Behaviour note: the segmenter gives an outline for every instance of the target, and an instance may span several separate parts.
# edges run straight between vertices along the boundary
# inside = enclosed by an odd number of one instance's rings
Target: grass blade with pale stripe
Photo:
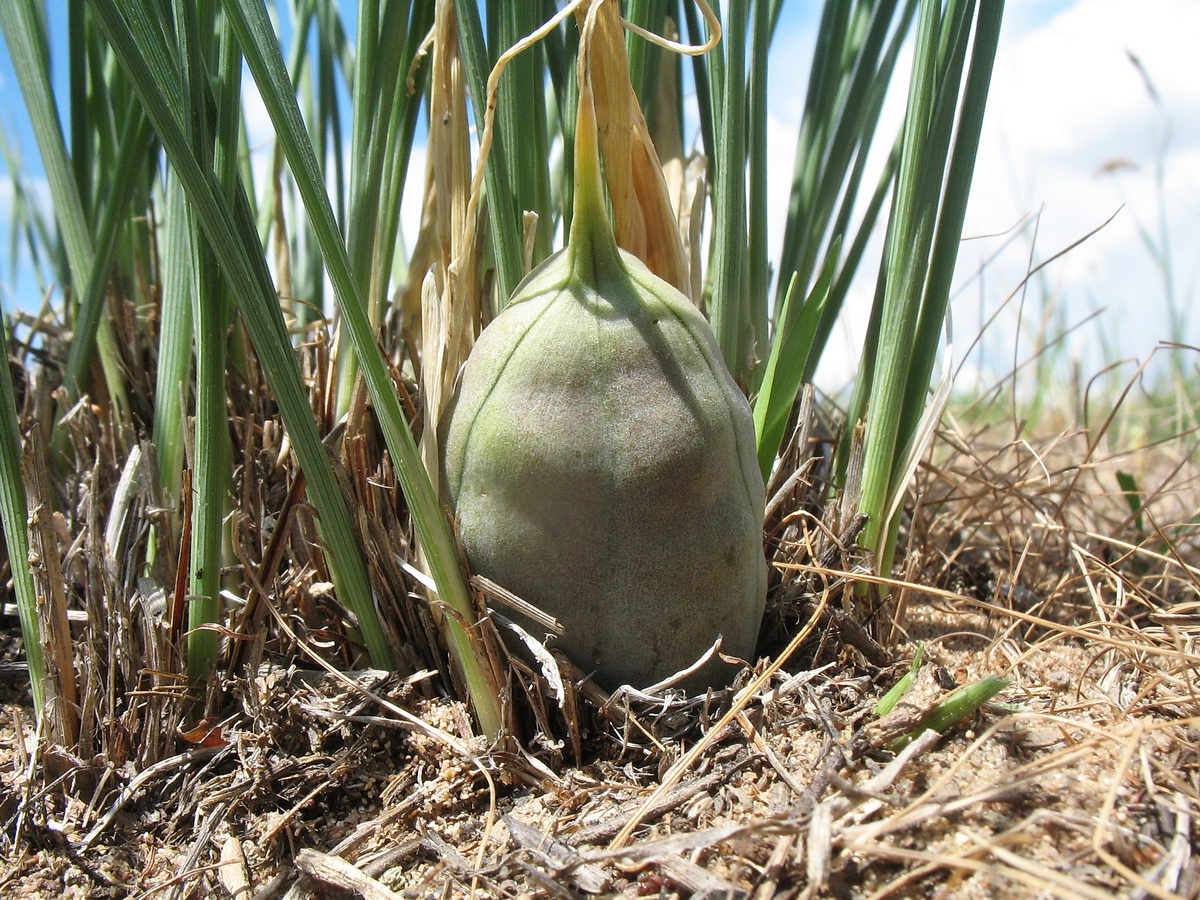
[[[71,283],[80,296],[99,293],[100,289],[91,285],[97,274],[95,249],[74,167],[69,159],[50,79],[48,53],[42,18],[33,0],[12,0],[0,4],[0,22],[27,109],[44,166],[59,229],[65,248]],[[124,421],[122,410],[128,406],[124,398],[124,386],[111,351],[103,353],[104,370],[110,397],[118,407],[117,420]],[[88,322],[99,317],[94,304]],[[68,384],[68,391],[76,390],[76,384]],[[112,337],[106,334],[105,339],[111,347]],[[88,348],[81,347],[76,353],[85,353]],[[106,273],[100,273],[101,280],[106,280]],[[112,328],[106,321],[102,327]]]
[[[342,321],[349,334],[386,443],[411,512],[416,533],[431,570],[441,600],[467,621],[474,621],[475,609],[459,564],[457,547],[436,493],[421,462],[419,452],[361,300],[361,287],[352,276],[346,251],[325,192],[311,143],[307,140],[275,36],[264,8],[252,0],[226,0],[225,8],[283,146],[318,239],[342,317]],[[452,616],[445,618],[456,660],[464,673],[484,732],[497,735],[501,724],[498,702],[473,650],[471,639]]]
[[[896,497],[907,481],[916,442],[920,439],[929,381],[940,340],[978,142],[979,132],[1003,10],[1003,2],[980,3],[973,45],[971,38],[975,2],[950,2],[943,11],[939,3],[926,2],[921,10],[899,169],[885,252],[885,274],[877,301],[878,344],[869,339],[866,358],[874,357],[874,370],[868,374],[870,397],[866,404],[867,438],[860,508],[869,518],[862,542],[875,551],[877,571],[888,573],[895,553],[898,526]],[[969,47],[971,62],[967,77],[968,96],[958,102]],[[956,110],[960,110],[957,140],[950,155]]]
[[[40,716],[44,703],[44,683],[46,675],[38,613],[38,599],[29,563],[30,545],[27,527],[28,515],[28,500],[22,473],[21,435],[8,359],[8,340],[7,315],[0,311],[0,346],[4,347],[5,363],[0,368],[0,524],[2,524],[17,607],[35,711]]]
[[[725,362],[739,384],[746,385],[749,378],[753,338],[748,298],[746,185],[745,60],[749,13],[747,5],[734,3],[729,7],[721,43],[712,55],[723,51],[722,65],[723,73],[721,97],[717,119],[713,190],[713,212],[714,218],[709,275],[711,290],[707,305],[708,316]]]
[[[815,335],[829,298],[841,242],[835,241],[821,273],[794,320],[773,341],[760,388],[753,405],[757,454],[764,481],[768,481],[786,432],[786,427],[812,353]],[[789,308],[798,302],[791,294],[798,290],[799,278],[794,275],[786,304]]]
[[[502,306],[523,276],[523,222],[515,203],[505,200],[515,195],[509,179],[510,168],[506,160],[508,154],[517,151],[506,146],[502,135],[496,135],[485,168],[485,190],[489,199],[488,222],[496,269],[496,291]],[[498,53],[489,56],[479,12],[477,0],[454,0],[462,59],[465,70],[477,128],[482,128],[487,79]]]
[[[364,558],[347,504],[319,435],[261,248],[247,199],[240,193],[232,210],[223,198],[212,172],[201,167],[179,122],[181,74],[148,23],[128,14],[117,0],[88,0],[126,72],[141,99],[227,280],[236,286],[240,312],[250,334],[308,484],[308,496],[317,513],[318,525],[340,598],[357,617],[375,665],[391,665],[391,650],[378,623]]]

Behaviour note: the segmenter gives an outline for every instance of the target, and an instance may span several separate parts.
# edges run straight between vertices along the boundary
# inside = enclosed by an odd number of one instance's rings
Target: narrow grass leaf
[[[728,8],[722,43],[709,55],[714,56],[723,48],[723,77],[720,95],[720,115],[715,130],[716,146],[713,197],[714,220],[709,275],[711,294],[708,301],[709,318],[725,363],[740,384],[746,384],[749,376],[753,337],[750,325],[749,305],[744,300],[747,288],[746,131],[745,113],[746,79],[745,67],[749,12],[747,4],[733,3]]]
[[[1119,469],[1115,474],[1116,479],[1126,502],[1134,519],[1135,530],[1140,535],[1144,534],[1144,520],[1142,512],[1142,495],[1139,489],[1135,476]]]
[[[924,643],[918,645],[908,671],[877,703],[874,709],[875,716],[882,717],[890,713],[911,687],[918,671],[924,663]]]
[[[505,145],[501,135],[494,141],[485,167],[485,187],[488,200],[488,222],[496,269],[496,291],[502,306],[523,276],[523,230],[522,217],[514,202],[508,202],[515,194],[509,180],[507,154],[517,151]],[[486,83],[494,61],[502,51],[489,55],[476,0],[454,0],[462,58],[467,75],[468,89],[472,103],[476,128],[482,128],[486,98]]]
[[[94,257],[92,241],[83,204],[68,156],[51,84],[46,41],[40,12],[35,0],[11,0],[0,4],[0,22],[42,159],[58,224],[63,237],[73,283],[81,287],[89,282]]]
[[[422,95],[407,89],[408,70],[431,22],[426,13],[432,5],[396,1],[385,4],[382,13],[377,2],[360,6],[353,83],[349,200],[345,229],[351,274],[362,289],[366,315],[374,328],[380,324],[393,254],[379,240],[381,234],[395,235],[400,205],[384,202],[396,193],[392,179],[403,179],[407,171],[408,150],[401,152],[387,139],[398,129],[414,126]],[[357,367],[355,354],[349,350],[349,337],[344,331],[341,337],[347,352],[338,352],[339,375],[337,416],[348,410]],[[395,166],[398,156],[404,164]]]
[[[159,242],[161,263],[160,326],[154,412],[153,434],[164,504],[171,514],[178,511],[185,449],[183,425],[191,394],[192,328],[192,296],[196,294],[194,246],[189,236],[193,233],[192,212],[177,176],[170,171],[167,176],[161,234]],[[173,545],[173,535],[178,534],[178,521],[172,516],[167,521],[168,546]]]
[[[248,203],[240,193],[232,211],[223,199],[211,170],[204,169],[196,158],[179,122],[181,73],[150,29],[128,14],[116,0],[88,0],[142,101],[166,152],[185,189],[228,282],[238,285],[239,306],[308,484],[309,497],[317,513],[319,527],[340,597],[357,617],[375,665],[391,665],[391,650],[379,626],[362,551],[356,540],[349,509],[319,435],[272,284],[261,251]]]
[[[758,460],[765,481],[769,481],[770,473],[786,432],[786,427],[812,353],[814,338],[828,301],[840,250],[840,241],[835,241],[820,275],[803,303],[798,302],[799,278],[794,275],[784,305],[786,324],[774,337],[760,388],[754,400],[754,417]]]
[[[419,452],[361,299],[361,287],[355,280],[321,180],[312,145],[307,139],[278,46],[264,8],[251,0],[225,0],[225,8],[285,151],[321,247],[345,329],[349,332],[382,432],[413,518],[415,529],[442,601],[467,621],[475,620],[474,606],[459,564],[457,548],[437,495],[420,460]],[[447,626],[457,661],[466,678],[483,730],[494,737],[501,725],[498,698],[493,695],[468,636],[453,617],[447,617]]]
[[[85,4],[74,3],[68,5],[67,16],[68,111],[70,119],[70,156],[81,198],[85,203],[90,199],[93,169],[91,156],[92,144],[90,139],[93,133],[89,120],[94,106],[88,103],[89,33],[88,11]],[[87,211],[90,220],[91,211]]]
[[[892,475],[904,428],[900,418],[909,376],[910,356],[917,326],[941,184],[936,134],[932,134],[940,76],[938,52],[943,27],[954,27],[942,21],[940,3],[925,2],[920,12],[900,162],[887,239],[882,295],[875,300],[880,305],[880,337],[867,412],[867,428],[861,508],[868,518],[862,542],[879,553],[890,527],[883,514],[893,485]]]
[[[152,159],[152,132],[149,122],[136,103],[131,103],[125,114],[125,126],[120,137],[117,164],[96,230],[95,262],[87,282],[83,287],[74,319],[74,330],[64,373],[64,383],[71,395],[77,397],[83,383],[85,371],[94,351],[97,332],[102,319],[109,272],[115,257],[119,234],[133,211],[131,204],[135,180],[144,176],[148,161]],[[123,377],[108,381],[123,385]]]
[[[719,95],[721,53],[713,52],[702,57],[696,56],[692,58],[693,77],[700,123],[700,130],[704,151],[709,161],[710,180],[717,166],[715,125],[716,113],[714,97]],[[694,45],[702,45],[706,39],[705,31],[695,4],[685,1],[682,5],[689,41]]]
[[[420,99],[425,96],[428,66],[422,64],[413,73],[412,64],[428,30],[425,14],[431,12],[426,4],[420,4],[413,13],[422,15],[410,25],[400,71],[411,73],[411,86],[394,93],[386,134],[383,139],[386,152],[380,203],[379,226],[376,230],[367,296],[377,298],[368,305],[382,305],[386,298],[389,281],[394,277],[401,280],[407,276],[400,215],[417,125],[422,115]]]
[[[23,475],[20,429],[7,352],[9,337],[6,314],[0,311],[0,345],[5,349],[5,364],[0,366],[0,524],[2,524],[17,607],[35,711],[40,717],[44,704],[44,688],[46,673],[39,622],[37,594],[29,564],[30,546],[28,532],[28,500]]]
[[[545,102],[541,102],[546,90],[544,47],[539,43],[510,60],[499,83],[496,113],[496,134],[506,149],[504,158],[509,168],[509,184],[518,213],[535,212],[538,217],[531,261],[535,266],[550,254],[553,217],[550,208],[549,172],[550,140]],[[499,48],[506,49],[543,25],[541,11],[535,3],[514,3],[509,0],[490,0],[489,13],[498,23]]]
[[[217,631],[207,626],[219,623],[223,534],[232,476],[225,384],[227,334],[231,311],[226,283],[208,241],[197,227],[189,237],[196,251],[197,289],[192,299],[196,378],[194,462],[189,594],[188,673],[194,684],[203,682],[217,660]],[[189,102],[187,121],[191,123],[192,146],[212,168],[219,189],[226,202],[232,201],[236,175],[237,120],[229,112],[238,108],[240,97],[240,58],[225,19],[218,35],[219,60],[206,59],[204,35],[213,32],[213,22],[200,22],[191,3],[181,0],[176,4],[175,19]],[[209,68],[215,72],[217,94],[211,107],[221,118],[208,116]]]
[[[654,133],[658,112],[656,104],[661,48],[628,31],[626,38],[630,80],[650,129]],[[665,0],[628,0],[621,15],[625,20],[654,34],[664,34],[668,4]],[[688,0],[689,4],[694,5],[694,0]]]
[[[817,366],[825,351],[854,277],[858,272],[869,241],[875,234],[880,214],[893,186],[900,159],[900,141],[898,137],[880,173],[876,188],[867,204],[831,291],[831,295],[814,339],[814,349],[804,376],[805,383],[812,382]],[[850,232],[847,220],[852,207],[844,203],[831,232],[836,235]],[[855,183],[860,179],[867,157],[866,148],[862,148],[850,181]],[[873,344],[868,341],[864,344],[863,362],[865,366],[870,359],[873,366]],[[861,414],[860,409],[856,414],[847,413],[847,421],[857,421]],[[855,384],[855,391],[863,380],[861,374]],[[868,378],[863,387],[870,387]]]
[[[940,16],[940,4],[929,3],[922,8],[896,191],[887,239],[885,276],[872,314],[867,355],[875,359],[866,406],[868,426],[861,510],[870,517],[862,541],[875,551],[877,572],[890,572],[899,528],[898,515],[904,490],[948,397],[949,383],[942,383],[931,405],[927,396],[946,314],[950,285],[959,243],[1004,4],[979,4],[973,46],[971,39],[975,3],[951,1]],[[968,54],[972,60],[966,79],[966,97],[959,103],[959,91]],[[956,110],[960,110],[956,137],[951,150]],[[858,403],[868,394],[859,390]]]
[[[891,743],[891,749],[895,751],[902,749],[927,730],[943,732],[974,713],[988,703],[1010,684],[1010,679],[997,676],[987,676],[952,693],[934,707],[927,717],[917,726],[910,731],[894,739]]]
[[[861,212],[858,198],[883,103],[906,32],[916,9],[916,0],[903,4],[894,1],[878,3],[828,3],[824,8],[811,66],[804,113],[801,123],[787,220],[780,255],[780,273],[797,273],[803,297],[819,277],[835,240],[846,250],[815,329],[800,383],[810,383],[824,354],[851,282],[858,270],[868,240],[874,234],[880,211],[893,183],[898,150],[885,163],[875,191]],[[786,303],[789,278],[779,280],[774,303],[775,328],[772,345],[791,330],[798,306]]]
[[[76,300],[88,291],[95,273],[95,249],[75,169],[69,159],[50,77],[47,42],[39,9],[33,0],[14,0],[0,4],[0,29],[4,34],[41,156],[55,212],[55,218],[64,244],[70,275],[70,284],[77,290]],[[104,321],[100,327],[102,331],[102,359],[109,394],[117,408],[115,419],[124,422],[126,407],[123,379],[116,363],[110,322]],[[68,384],[68,390],[74,390],[75,385]]]
[[[747,176],[748,210],[747,232],[748,236],[747,289],[744,301],[749,311],[749,329],[760,346],[754,352],[756,357],[764,354],[768,330],[768,294],[771,270],[768,260],[768,202],[769,198],[767,129],[768,121],[768,60],[772,36],[772,19],[766,3],[754,4],[753,29],[751,34],[748,91],[748,140],[747,144],[748,168]],[[761,364],[752,365],[752,387],[762,373]]]
[[[969,65],[941,203],[913,354],[913,361],[902,417],[904,421],[913,421],[920,417],[943,329],[967,206],[1004,10],[1003,0],[991,0],[978,5]],[[944,118],[948,123],[953,113],[957,91],[943,89]],[[966,52],[970,15],[964,14],[960,28],[963,32],[957,41],[962,53]],[[961,62],[949,72],[956,88]]]

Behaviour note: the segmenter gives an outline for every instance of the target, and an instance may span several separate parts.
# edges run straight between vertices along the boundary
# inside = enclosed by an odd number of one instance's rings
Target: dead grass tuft
[[[855,540],[862,525],[851,499],[829,501],[829,448],[840,427],[809,392],[799,406],[786,460],[770,488],[764,540],[774,565],[760,654],[728,692],[695,698],[672,691],[601,693],[561,656],[547,655],[540,668],[512,659],[508,703],[521,740],[488,749],[458,699],[429,599],[412,569],[413,543],[404,502],[365,401],[341,423],[324,422],[353,496],[378,598],[403,668],[395,674],[363,670],[352,621],[334,595],[283,430],[250,356],[230,381],[230,433],[237,451],[222,670],[206,710],[187,706],[178,650],[183,597],[173,578],[183,545],[159,499],[143,409],[119,425],[105,397],[78,403],[61,420],[69,455],[45,444],[43,556],[60,567],[62,620],[46,620],[67,659],[56,714],[34,733],[13,617],[6,617],[0,685],[7,718],[0,736],[0,890],[7,896],[474,897],[669,896],[730,897],[1190,897],[1200,892],[1200,684],[1200,479],[1193,434],[1151,436],[1135,412],[1048,434],[1008,421],[948,421],[918,474],[904,531],[904,565],[884,596]],[[1012,679],[1001,699],[944,736],[929,733],[895,754],[872,712],[878,697],[900,677],[919,642],[931,661],[919,695],[928,704],[987,674]],[[21,379],[27,434],[49,419],[63,345],[54,325],[39,323],[18,356],[44,360]],[[315,408],[330,410],[329,336],[317,326],[302,351]],[[127,338],[132,356],[150,355],[154,342],[134,329]],[[498,587],[476,581],[479,598],[503,613]],[[133,383],[152,365],[130,361]],[[399,348],[399,322],[384,327]],[[397,350],[396,370],[413,370]]]

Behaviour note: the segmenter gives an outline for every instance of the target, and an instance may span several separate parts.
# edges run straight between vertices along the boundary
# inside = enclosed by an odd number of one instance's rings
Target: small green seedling
[[[889,739],[888,745],[893,751],[902,749],[927,730],[944,732],[987,704],[1011,683],[1009,679],[996,676],[988,676],[971,684],[958,689],[923,711],[915,710],[910,714],[915,722],[900,733]],[[898,704],[912,688],[924,661],[924,646],[919,645],[909,670],[892,689],[888,691],[875,707],[875,712],[880,719],[894,712]]]
[[[897,703],[908,691],[911,687],[918,671],[924,662],[924,644],[919,644],[908,672],[883,696],[877,704],[874,711],[876,716],[882,717],[890,713]]]
[[[990,702],[998,694],[1010,684],[1010,679],[994,676],[987,676],[950,694],[933,708],[925,719],[915,728],[892,740],[890,745],[892,750],[900,750],[925,731],[931,729],[940,733],[944,732]]]

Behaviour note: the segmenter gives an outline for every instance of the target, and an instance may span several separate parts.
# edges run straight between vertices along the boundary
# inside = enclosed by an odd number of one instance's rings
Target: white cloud
[[[1187,306],[1196,294],[1200,207],[1200,84],[1195,77],[1195,50],[1190,35],[1200,32],[1200,5],[1182,0],[1166,0],[1134,5],[1114,0],[1079,0],[1044,22],[1016,20],[1027,29],[1007,27],[999,50],[967,224],[968,235],[1003,231],[1023,215],[1040,215],[1033,260],[1044,260],[1120,211],[1110,226],[1051,266],[1044,284],[1068,323],[1078,322],[1097,307],[1107,312],[1077,337],[1074,348],[1093,369],[1102,362],[1095,349],[1105,340],[1118,355],[1144,357],[1158,339],[1170,337],[1165,278],[1170,277],[1176,303]],[[985,305],[991,307],[1018,283],[1031,252],[1029,239],[1016,241],[989,266]],[[961,272],[998,250],[1001,239],[988,239],[963,245]],[[1170,276],[1159,269],[1139,229],[1157,246],[1168,240]],[[1011,343],[1016,332],[1010,321],[990,341]],[[1041,287],[1033,289],[1035,304],[1042,303]]]
[[[1020,332],[1013,303],[987,334],[974,361],[1002,366],[1011,363],[1018,332],[1027,335],[1045,312],[1064,326],[1080,321],[1101,306],[1107,311],[1068,342],[1088,371],[1098,369],[1110,354],[1144,357],[1158,340],[1170,336],[1165,281],[1139,229],[1157,243],[1167,236],[1174,302],[1185,311],[1200,289],[1200,81],[1196,77],[1194,35],[1200,32],[1200,4],[1185,0],[1157,0],[1137,5],[1118,0],[1010,0],[998,53],[965,231],[966,235],[999,235],[1027,216],[1024,233],[967,241],[960,250],[958,295],[953,308],[957,353],[962,352],[985,320],[1018,285],[1028,266],[1035,217],[1038,231],[1032,253],[1035,264],[1076,241],[1121,209],[1116,219],[1099,234],[1051,265],[1028,293]],[[800,50],[784,63],[777,50],[773,61],[769,161],[773,191],[770,203],[772,248],[776,254],[782,232],[812,35],[807,25],[797,25],[780,40]],[[879,249],[878,241],[864,259],[863,271],[819,375],[824,387],[837,388],[856,366]],[[885,107],[877,141],[885,149],[903,116],[904,90],[894,90]],[[897,65],[897,85],[902,88],[912,57],[906,54]],[[983,278],[972,283],[973,275],[986,260]],[[1021,357],[1031,350],[1028,340],[1016,350]],[[1192,318],[1192,343],[1200,319]]]
[[[0,304],[7,312],[16,309],[35,309],[41,304],[42,296],[24,235],[17,235],[15,266],[9,266],[12,261],[13,221],[9,214],[14,209],[15,195],[14,183],[8,172],[0,176],[0,209],[4,214],[0,219]],[[49,222],[52,206],[49,185],[44,175],[22,171],[19,176],[25,201],[38,207]]]
[[[256,184],[269,172],[270,160],[275,146],[275,129],[262,97],[248,66],[244,66],[242,76],[242,112],[245,125],[247,142],[251,156]]]
[[[401,203],[401,230],[406,247],[411,252],[419,236],[423,206],[427,159],[427,143],[414,143],[409,160]]]

